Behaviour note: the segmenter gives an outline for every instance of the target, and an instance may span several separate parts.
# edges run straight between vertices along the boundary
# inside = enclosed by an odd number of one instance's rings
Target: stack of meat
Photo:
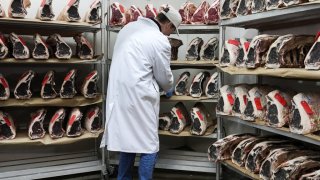
[[[233,66],[251,68],[263,67],[275,69],[276,68],[303,68],[307,69],[316,70],[320,69],[320,57],[319,53],[320,47],[320,36],[314,41],[314,36],[308,35],[297,35],[289,34],[281,36],[262,34],[262,35],[255,36],[251,42],[249,42],[243,39],[240,41],[236,39],[231,39],[225,42],[222,53],[222,57],[219,62],[222,67]]]
[[[260,178],[267,180],[268,179],[307,179],[312,177],[318,179],[320,175],[320,158],[319,151],[307,150],[287,140],[280,139],[273,137],[258,137],[248,134],[242,134],[238,135],[230,135],[213,143],[208,149],[208,156],[210,161],[217,161],[232,160],[232,162],[238,166],[246,169],[252,173],[259,174]]]

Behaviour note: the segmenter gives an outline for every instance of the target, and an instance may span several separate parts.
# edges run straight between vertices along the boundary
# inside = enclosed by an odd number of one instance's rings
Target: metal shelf
[[[8,34],[12,32],[14,32],[18,34],[22,34],[26,35],[30,34],[34,35],[34,31],[30,31],[30,29],[37,29],[37,33],[39,33],[42,35],[48,35],[59,32],[62,36],[71,36],[84,32],[96,32],[100,31],[101,27],[82,22],[75,22],[53,21],[43,21],[36,19],[26,19],[4,18],[0,18],[0,29],[2,33]]]
[[[217,25],[186,25],[182,24],[184,25],[180,25],[178,29],[179,29],[179,34],[219,34],[219,26]],[[117,33],[121,30],[122,26],[107,26],[106,30]]]
[[[161,102],[169,102],[184,101],[201,102],[215,103],[218,102],[217,99],[213,99],[205,96],[203,96],[199,98],[194,98],[190,96],[173,96],[169,98],[163,97],[161,97]]]
[[[277,77],[287,78],[298,79],[308,79],[319,80],[320,78],[320,71],[317,71],[307,70],[303,68],[285,68],[271,69],[267,69],[263,67],[259,67],[255,69],[240,68],[232,66],[228,67],[223,67],[217,66],[220,70],[226,73],[233,75],[259,75]]]
[[[98,98],[91,99],[87,99],[82,96],[77,96],[71,99],[64,99],[58,98],[52,99],[32,98],[28,100],[23,100],[13,99],[13,98],[3,101],[1,101],[0,106],[1,107],[13,107],[11,106],[18,107],[27,107],[34,106],[32,107],[45,106],[56,106],[69,107],[86,106],[96,104],[103,102],[102,96],[100,95],[96,97]]]
[[[17,60],[13,58],[9,58],[1,60],[0,59],[0,64],[51,64],[49,65],[56,64],[98,64],[102,62],[101,60],[102,60],[103,55],[99,56],[97,56],[90,60],[84,60],[77,58],[74,57],[68,60],[61,60],[53,58],[51,58],[47,60],[40,60],[32,59],[21,60]]]
[[[177,61],[172,61],[170,62],[171,68],[172,69],[189,68],[194,68],[207,69],[211,69],[215,68],[218,63],[218,60],[212,61],[203,61],[205,60],[195,61],[179,60]]]
[[[301,135],[293,133],[290,132],[289,128],[284,128],[286,127],[280,128],[275,128],[266,126],[264,121],[260,120],[256,120],[255,122],[251,122],[243,120],[237,117],[228,116],[224,116],[218,115],[219,116],[224,120],[226,120],[252,127],[266,131],[284,136],[295,139],[301,141],[317,145],[318,146],[320,146],[320,136],[315,135],[311,134],[305,135]]]
[[[103,166],[97,156],[95,152],[85,152],[81,153],[77,153],[57,155],[53,155],[44,157],[40,157],[27,159],[4,162],[0,162],[0,179],[13,180],[37,179],[44,178],[55,177],[59,176],[90,172],[101,171]]]
[[[319,22],[320,18],[319,14],[320,10],[320,1],[316,2],[312,2],[280,9],[273,10],[265,12],[243,16],[241,16],[234,18],[222,20],[220,23],[221,26],[230,26],[248,28],[253,28],[262,30],[273,29],[277,29],[291,27],[297,25],[312,24],[310,23]]]
[[[187,171],[202,172],[215,173],[216,169],[215,164],[209,162],[208,159],[207,153],[195,152],[191,151],[173,150],[160,150],[158,159],[155,168],[164,169],[180,170]],[[118,164],[118,157],[115,157],[115,159],[111,159],[110,162],[112,164]],[[140,156],[136,157],[135,166],[139,166],[139,157]]]
[[[233,163],[232,162],[231,160],[227,160],[225,161],[221,161],[220,163],[238,173],[248,178],[257,180],[260,179],[261,179],[258,174],[254,174],[249,171],[246,169],[242,167],[240,167]]]
[[[206,133],[202,136],[200,136],[192,135],[190,132],[190,126],[189,126],[184,129],[186,130],[184,130],[179,134],[173,134],[168,131],[159,130],[159,135],[171,136],[178,137],[190,137],[201,138],[205,138],[216,139],[217,138],[217,134],[214,132],[216,128],[216,126],[211,126],[207,129]]]

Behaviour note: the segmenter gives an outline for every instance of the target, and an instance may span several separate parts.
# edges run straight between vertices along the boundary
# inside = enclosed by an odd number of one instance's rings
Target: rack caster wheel
[[[118,166],[116,165],[110,165],[107,169],[107,173],[109,177],[110,178],[117,178],[118,168]]]

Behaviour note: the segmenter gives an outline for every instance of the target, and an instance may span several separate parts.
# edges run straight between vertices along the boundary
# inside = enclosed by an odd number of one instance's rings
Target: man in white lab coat
[[[107,146],[107,150],[120,152],[120,157],[118,175],[118,179],[132,179],[131,169],[132,170],[136,153],[141,153],[139,172],[139,179],[152,179],[152,174],[159,149],[158,124],[160,98],[159,91],[159,86],[167,92],[173,92],[173,76],[170,67],[171,47],[167,37],[177,29],[180,24],[182,19],[177,10],[170,6],[161,11],[155,19],[140,17],[136,22],[132,22],[125,26],[119,33],[115,44],[109,76],[106,104],[106,130],[100,147]]]

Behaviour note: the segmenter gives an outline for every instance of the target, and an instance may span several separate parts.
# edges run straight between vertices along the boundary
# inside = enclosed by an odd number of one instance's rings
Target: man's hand
[[[166,92],[166,97],[169,98],[172,96],[173,96],[174,91],[174,87],[171,88],[171,89]]]

